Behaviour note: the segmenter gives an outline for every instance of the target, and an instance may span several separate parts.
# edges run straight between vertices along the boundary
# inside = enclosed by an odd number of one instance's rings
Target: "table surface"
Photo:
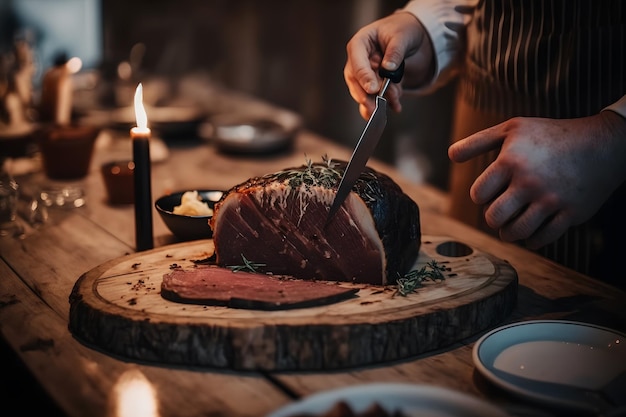
[[[49,209],[49,222],[35,229],[18,218],[26,230],[22,238],[0,237],[0,334],[23,361],[36,380],[63,412],[70,416],[116,416],[119,387],[132,376],[142,378],[154,389],[160,416],[262,416],[302,397],[329,389],[373,382],[425,384],[461,391],[500,405],[509,410],[536,406],[496,389],[478,374],[472,360],[472,348],[481,333],[453,345],[403,361],[329,372],[240,372],[143,364],[114,357],[86,346],[75,340],[68,329],[69,295],[77,279],[84,273],[110,260],[135,252],[134,211],[132,206],[112,206],[107,204],[104,186],[99,170],[101,163],[130,154],[129,139],[104,132],[98,141],[90,172],[84,183],[87,193],[87,205],[76,209]],[[501,324],[533,319],[558,319],[582,321],[626,331],[626,295],[622,291],[567,269],[515,245],[505,243],[448,218],[441,213],[446,199],[439,191],[427,185],[411,183],[391,167],[372,160],[370,166],[390,175],[421,208],[423,234],[449,236],[509,262],[517,271],[519,279],[518,299],[514,311]],[[348,159],[351,151],[304,129],[296,135],[293,149],[276,154],[253,157],[220,154],[209,141],[173,143],[165,160],[152,163],[152,198],[174,190],[225,189],[248,178],[304,163],[305,158],[318,159],[324,154],[336,159]],[[154,211],[155,248],[177,242]],[[32,174],[17,178],[24,189],[35,186]],[[249,108],[265,105],[248,99]]]

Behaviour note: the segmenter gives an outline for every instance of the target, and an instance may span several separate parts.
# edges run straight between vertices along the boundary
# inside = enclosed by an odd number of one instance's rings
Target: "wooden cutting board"
[[[166,300],[160,296],[161,277],[175,267],[192,268],[194,260],[205,259],[213,253],[212,240],[202,240],[170,245],[112,260],[85,273],[77,281],[70,297],[69,326],[75,337],[90,346],[127,359],[167,364],[247,370],[312,370],[335,369],[373,364],[405,358],[446,346],[496,325],[512,311],[517,299],[517,273],[508,263],[488,254],[441,236],[423,236],[417,267],[435,259],[447,267],[445,281],[431,282],[407,296],[394,295],[395,288],[346,283],[342,285],[359,287],[358,296],[330,305],[290,310],[270,311],[235,309],[226,307],[182,304]]]

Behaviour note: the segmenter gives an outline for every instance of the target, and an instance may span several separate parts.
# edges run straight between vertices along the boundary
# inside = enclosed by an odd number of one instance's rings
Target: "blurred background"
[[[76,83],[77,87],[96,91],[102,106],[119,104],[119,93],[102,87],[124,79],[131,85],[151,77],[166,81],[170,90],[176,93],[180,81],[188,77],[204,78],[230,89],[252,95],[300,115],[305,128],[353,148],[365,124],[349,94],[343,78],[346,43],[360,27],[401,7],[405,1],[385,0],[178,0],[0,0],[0,54],[7,55],[17,40],[25,40],[32,48],[35,69],[33,79],[35,93],[40,85],[43,74],[61,54],[82,59],[81,74],[91,74]],[[389,124],[374,156],[398,167],[409,178],[417,182],[428,182],[443,190],[447,189],[448,173],[447,150],[454,83],[427,97],[404,97],[402,114],[390,114]]]

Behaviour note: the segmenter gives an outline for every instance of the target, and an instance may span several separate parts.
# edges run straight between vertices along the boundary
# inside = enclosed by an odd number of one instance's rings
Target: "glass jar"
[[[10,173],[8,166],[8,159],[2,158],[0,161],[0,236],[10,235],[15,228],[15,224],[18,204],[18,185]]]

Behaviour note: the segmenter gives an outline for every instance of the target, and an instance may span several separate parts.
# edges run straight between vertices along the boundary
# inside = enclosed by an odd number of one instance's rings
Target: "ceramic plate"
[[[199,127],[203,123],[207,116],[201,109],[193,106],[169,107],[164,107],[146,106],[146,111],[148,115],[148,125],[154,132],[154,134],[164,138],[177,138],[182,137],[193,138],[197,136]],[[82,124],[89,124],[104,127],[108,127],[125,132],[136,125],[136,118],[133,106],[119,108],[102,110],[91,110],[85,113],[80,119]]]
[[[307,397],[299,401],[288,405],[268,415],[267,417],[289,417],[306,413],[317,416],[321,416],[335,405],[338,401],[345,401],[355,413],[361,413],[376,402],[389,414],[400,410],[408,417],[414,416],[427,417],[508,417],[509,415],[498,408],[475,397],[459,392],[439,387],[422,385],[385,383],[375,383],[348,387],[319,393]]]
[[[473,351],[473,359],[478,371],[495,384],[515,394],[553,406],[595,411],[606,407],[606,403],[599,394],[611,382],[626,375],[626,335],[604,327],[578,322],[555,320],[540,320],[516,323],[495,329],[480,338],[475,345]],[[621,389],[626,390],[623,383],[619,382],[619,386],[612,382],[610,390]]]
[[[224,114],[212,117],[203,133],[214,143],[218,150],[226,153],[243,154],[263,154],[281,151],[291,146],[301,125],[301,121],[299,117],[288,112],[277,112],[270,115],[264,115]]]

